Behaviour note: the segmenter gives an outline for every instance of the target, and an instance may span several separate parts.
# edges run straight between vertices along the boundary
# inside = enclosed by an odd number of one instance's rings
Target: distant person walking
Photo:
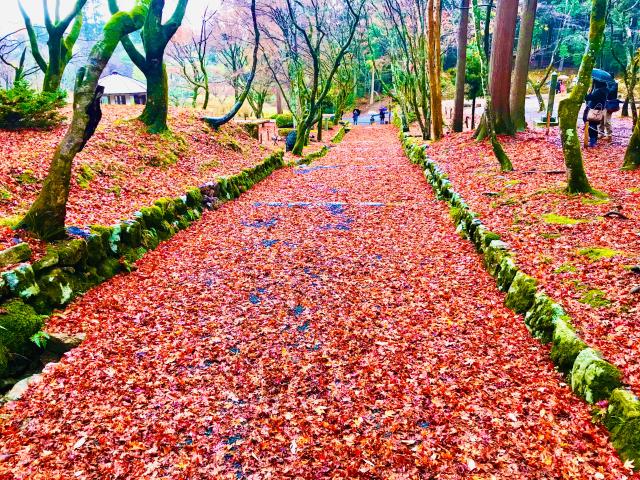
[[[379,109],[380,124],[385,124],[385,119],[387,111],[387,108],[383,106]]]
[[[361,111],[357,108],[355,108],[352,113],[354,126],[355,125],[358,125],[358,119],[361,113]]]
[[[618,95],[618,83],[614,80],[607,84],[608,93],[606,102],[603,122],[600,124],[599,131],[600,136],[610,141],[612,138],[612,129],[611,120],[612,114],[620,110]]]
[[[585,99],[587,103],[583,116],[584,122],[588,124],[589,147],[595,147],[597,143],[599,127],[604,119],[608,94],[607,84],[605,82],[594,80],[590,92],[586,95]]]

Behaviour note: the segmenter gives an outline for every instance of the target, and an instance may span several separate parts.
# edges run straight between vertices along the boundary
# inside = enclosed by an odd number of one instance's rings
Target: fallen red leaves
[[[140,207],[150,205],[160,197],[181,195],[188,186],[199,185],[218,176],[236,173],[263,160],[272,148],[269,144],[261,147],[238,126],[229,123],[216,134],[199,119],[201,113],[192,109],[171,109],[169,123],[176,136],[147,135],[142,124],[132,119],[140,112],[139,107],[103,106],[104,117],[96,133],[76,159],[68,208],[67,224],[77,226],[96,224],[109,224],[128,218]],[[0,180],[4,190],[0,204],[0,216],[12,216],[26,211],[39,191],[46,174],[55,147],[66,131],[66,124],[52,131],[0,131]],[[178,158],[171,157],[172,149]]]
[[[547,357],[547,349],[531,338],[521,320],[503,306],[503,299],[469,243],[456,236],[443,203],[434,201],[418,168],[407,163],[392,127],[355,128],[328,156],[305,168],[280,170],[241,197],[181,232],[137,263],[139,270],[101,285],[50,321],[49,330],[87,331],[88,339],[59,363],[46,369],[43,382],[32,389],[25,401],[5,407],[0,428],[0,473],[18,479],[87,478],[257,479],[262,478],[474,478],[624,478],[628,473],[613,450],[602,427],[592,423],[588,406],[573,396]]]
[[[637,393],[640,389],[640,294],[631,292],[632,287],[640,285],[640,277],[629,270],[630,266],[640,264],[640,171],[630,172],[621,171],[625,145],[624,136],[629,133],[630,122],[618,119],[614,124],[614,134],[618,135],[612,144],[602,143],[596,148],[585,151],[585,167],[593,187],[607,194],[605,201],[593,196],[569,196],[564,194],[565,175],[552,172],[565,170],[557,129],[548,137],[540,130],[501,139],[514,165],[515,172],[501,173],[488,145],[475,142],[468,133],[451,135],[429,148],[428,153],[448,173],[455,188],[489,228],[499,234],[514,248],[518,263],[525,272],[540,280],[545,291],[564,305],[585,342],[603,351],[606,358],[621,368]],[[609,248],[614,257],[595,260],[584,254],[588,248]],[[577,221],[571,225],[555,224],[547,214],[559,215]],[[618,209],[627,219],[605,215]]]

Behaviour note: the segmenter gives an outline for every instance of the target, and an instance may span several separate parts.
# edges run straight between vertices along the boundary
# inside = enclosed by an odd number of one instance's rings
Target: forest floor
[[[517,255],[517,263],[525,272],[539,280],[545,292],[565,306],[581,336],[587,343],[601,350],[607,359],[621,368],[628,383],[640,393],[640,275],[631,271],[631,266],[640,265],[640,171],[620,171],[632,124],[630,120],[616,118],[614,122],[614,137],[611,143],[600,141],[597,148],[584,150],[585,167],[592,185],[601,195],[565,195],[565,169],[558,129],[552,129],[548,137],[542,129],[500,138],[516,169],[507,173],[501,172],[488,144],[475,142],[470,133],[452,134],[428,148],[427,153],[448,173],[454,188],[480,216],[489,229],[497,233],[510,244]]]
[[[220,176],[234,174],[261,161],[275,149],[284,149],[284,143],[261,145],[237,124],[229,123],[216,132],[211,129],[200,119],[201,113],[193,109],[171,108],[169,118],[170,134],[150,135],[136,118],[142,109],[138,106],[118,106],[104,105],[103,118],[95,134],[74,162],[66,225],[81,227],[97,224],[107,225],[131,218],[134,212],[164,197],[174,197],[183,194],[187,187],[200,185]],[[66,123],[52,130],[0,131],[0,249],[10,246],[17,241],[16,233],[10,228],[27,210],[40,191],[56,146],[65,134],[68,124]],[[328,145],[337,130],[324,131],[323,142],[313,142],[305,151],[305,155]],[[22,233],[17,235],[31,245],[35,260],[45,247],[42,243]]]
[[[530,336],[521,318],[509,311],[471,244],[457,236],[444,203],[436,201],[419,168],[404,157],[394,127],[356,128],[323,158],[308,166],[280,170],[239,198],[203,215],[202,219],[138,261],[136,271],[101,284],[49,321],[49,331],[87,332],[87,340],[56,364],[49,364],[23,400],[5,405],[0,412],[0,479],[91,478],[253,479],[264,478],[616,478],[631,475],[613,450],[603,426],[592,422],[590,407],[574,396],[548,358],[548,349]]]

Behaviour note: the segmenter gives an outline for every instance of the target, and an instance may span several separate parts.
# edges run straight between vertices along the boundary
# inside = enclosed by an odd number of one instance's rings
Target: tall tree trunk
[[[165,64],[161,61],[152,61],[144,71],[147,81],[147,102],[139,119],[147,126],[150,133],[160,133],[168,129],[167,123],[168,111],[168,77]]]
[[[623,104],[621,112],[621,117],[628,117],[629,115],[629,95],[627,95]]]
[[[147,81],[147,102],[139,120],[147,125],[149,133],[160,133],[167,130],[168,102],[168,80],[164,58],[166,46],[180,26],[184,17],[188,0],[178,0],[174,12],[164,25],[162,22],[165,0],[148,0],[149,8],[141,35],[145,54],[140,53],[129,37],[122,38],[122,45],[134,64],[143,72]],[[107,0],[111,12],[116,13],[119,9],[116,0]]]
[[[501,167],[501,171],[510,171],[514,169],[510,160],[499,141],[496,134],[495,122],[496,122],[491,94],[487,88],[488,78],[488,74],[486,70],[487,60],[486,54],[481,43],[480,32],[480,25],[478,0],[472,0],[473,4],[474,21],[476,34],[476,45],[480,60],[480,71],[481,87],[485,100],[485,113],[481,122],[484,122],[484,129],[491,142],[493,152]]]
[[[635,126],[626,151],[623,165],[623,169],[627,170],[631,170],[635,169],[640,168],[640,121],[636,121]]]
[[[559,103],[558,113],[563,151],[567,173],[567,190],[571,193],[588,193],[592,191],[584,169],[580,140],[577,130],[577,121],[578,115],[591,81],[591,74],[595,63],[595,59],[601,50],[604,38],[605,19],[607,7],[607,0],[592,0],[592,8],[590,22],[589,41],[586,53],[583,57],[578,75],[578,81],[570,95]]]
[[[495,128],[496,134],[515,134],[515,129],[511,118],[509,101],[511,86],[511,69],[513,62],[513,50],[518,10],[518,0],[499,0],[497,7],[490,60],[490,73],[489,90],[495,118]]]
[[[526,127],[525,111],[526,93],[534,25],[537,6],[537,0],[525,0],[521,18],[515,66],[513,77],[512,88],[510,95],[510,107],[511,117],[516,131],[523,131]]]
[[[427,58],[430,93],[429,97],[430,101],[431,135],[434,140],[442,138],[443,132],[442,94],[441,91],[441,58],[440,35],[441,31],[440,27],[441,19],[440,9],[441,4],[441,0],[428,0],[427,6],[428,18],[428,54]]]
[[[283,112],[282,95],[279,88],[276,88],[276,113],[278,114],[282,114]]]
[[[374,103],[375,85],[375,69],[373,65],[372,64],[371,73],[371,79],[370,94],[370,98],[369,103],[370,105]]]
[[[466,54],[468,39],[468,27],[469,5],[470,0],[462,0],[460,21],[458,30],[457,47],[456,84],[455,101],[453,123],[453,130],[456,132],[463,132],[464,105],[466,72]]]
[[[82,150],[95,131],[101,117],[100,100],[103,89],[97,85],[103,71],[122,37],[142,27],[147,10],[146,5],[137,4],[131,12],[120,12],[114,15],[104,28],[102,37],[91,50],[86,66],[79,69],[76,79],[72,121],[64,137],[56,149],[41,192],[17,227],[26,229],[36,234],[39,238],[47,240],[62,238],[65,234],[66,207],[69,194],[73,160],[78,152]]]
[[[210,99],[210,90],[208,82],[208,80],[207,79],[204,87],[205,93],[202,109],[205,110],[208,108],[208,104]]]

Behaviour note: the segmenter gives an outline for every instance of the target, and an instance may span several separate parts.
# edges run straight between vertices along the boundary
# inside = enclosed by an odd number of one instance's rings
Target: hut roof
[[[104,95],[143,94],[147,92],[146,85],[132,78],[122,75],[117,72],[114,72],[104,77],[99,80],[99,84],[105,88]]]

